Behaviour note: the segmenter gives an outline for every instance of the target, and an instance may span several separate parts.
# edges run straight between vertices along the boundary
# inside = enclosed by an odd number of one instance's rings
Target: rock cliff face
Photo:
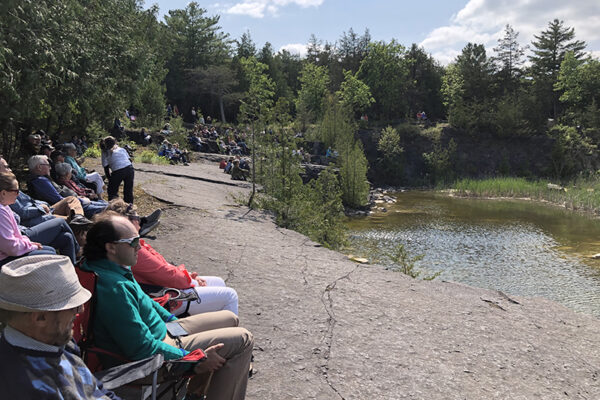
[[[546,136],[538,136],[511,138],[499,138],[483,133],[477,136],[473,136],[452,128],[443,128],[440,141],[443,148],[447,148],[451,139],[456,143],[456,152],[453,156],[453,171],[457,177],[488,177],[501,175],[520,176],[548,176],[552,174],[552,151],[554,144],[554,140]],[[402,145],[404,149],[402,168],[397,175],[388,173],[385,166],[380,165],[377,161],[380,155],[377,150],[378,131],[368,130],[359,131],[370,166],[369,173],[369,181],[379,186],[388,185],[420,186],[428,183],[427,176],[428,171],[423,154],[433,151],[434,142],[431,138],[421,135],[405,135],[402,139]]]
[[[600,399],[600,320],[573,312],[555,303],[542,299],[520,298],[450,282],[414,280],[376,265],[362,265],[351,261],[344,255],[321,247],[300,234],[276,227],[268,215],[236,205],[231,196],[245,193],[249,188],[243,181],[233,186],[218,183],[231,183],[215,164],[194,164],[190,167],[137,165],[136,180],[147,192],[173,204],[164,211],[161,224],[150,243],[174,263],[182,263],[202,275],[220,275],[239,292],[241,323],[255,335],[255,367],[259,372],[249,383],[247,399]]]

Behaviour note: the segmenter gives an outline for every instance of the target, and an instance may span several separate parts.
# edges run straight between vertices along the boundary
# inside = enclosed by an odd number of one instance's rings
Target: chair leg
[[[152,379],[152,400],[156,400],[157,396],[157,384],[158,370],[154,371]]]

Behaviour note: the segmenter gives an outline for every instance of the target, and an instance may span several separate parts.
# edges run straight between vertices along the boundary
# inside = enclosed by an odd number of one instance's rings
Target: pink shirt
[[[23,236],[20,232],[12,211],[7,205],[0,205],[0,261],[10,256],[20,256],[33,250],[37,250],[37,246],[32,243],[27,237]]]

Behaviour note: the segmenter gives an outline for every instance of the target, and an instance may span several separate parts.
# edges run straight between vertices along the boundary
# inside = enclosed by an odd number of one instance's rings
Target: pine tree
[[[524,62],[523,58],[526,48],[521,46],[518,41],[519,32],[516,32],[508,23],[505,27],[504,36],[498,40],[498,46],[493,49],[496,53],[496,56],[492,58],[492,62],[496,64],[501,83],[507,91],[513,91],[515,81],[519,76],[521,72],[520,68]]]
[[[584,41],[574,40],[575,36],[574,28],[565,27],[564,22],[555,19],[549,23],[548,28],[539,35],[534,35],[535,39],[532,43],[534,55],[528,57],[532,63],[532,72],[540,101],[544,101],[548,102],[549,113],[551,117],[556,118],[559,113],[559,101],[560,93],[554,92],[554,85],[556,84],[561,64],[567,52],[572,52],[575,59],[580,59],[584,55],[583,51],[587,45]]]

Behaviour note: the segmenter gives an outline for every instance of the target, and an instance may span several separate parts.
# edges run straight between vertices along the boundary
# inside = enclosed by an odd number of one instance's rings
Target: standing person
[[[108,199],[111,200],[118,197],[118,191],[122,181],[124,182],[123,197],[126,203],[133,203],[134,199],[133,195],[134,173],[134,169],[127,151],[116,144],[116,140],[113,136],[108,136],[101,141],[102,157],[102,162],[108,182]]]
[[[14,215],[9,206],[15,202],[19,192],[18,182],[13,173],[0,173],[0,266],[19,257],[27,255],[44,254],[56,254],[54,249],[37,242],[33,242],[21,233]]]
[[[80,357],[79,351],[72,340],[73,321],[91,295],[79,282],[73,266],[65,256],[33,256],[13,261],[3,266],[0,272],[0,321],[6,326],[0,339],[0,384],[3,399],[77,399],[82,400],[119,399],[111,392],[104,390],[101,383],[97,381]]]

